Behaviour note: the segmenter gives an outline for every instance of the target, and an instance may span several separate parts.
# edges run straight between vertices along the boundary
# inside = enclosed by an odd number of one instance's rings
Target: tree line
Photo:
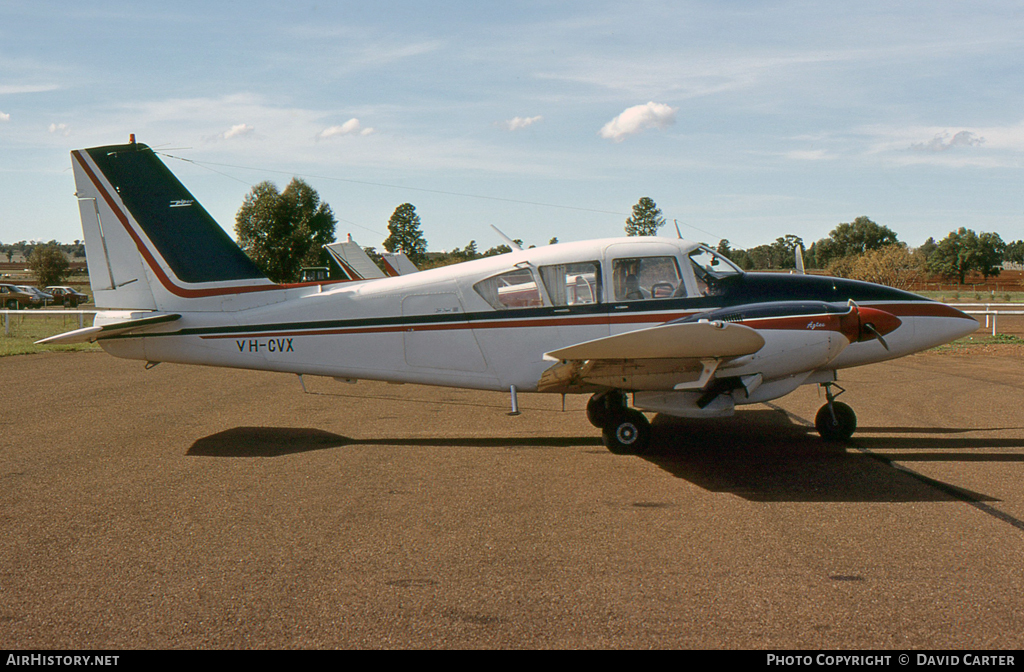
[[[84,243],[77,239],[71,245],[54,240],[44,243],[23,241],[7,244],[0,243],[0,260],[5,258],[8,263],[13,263],[15,254],[19,254],[25,259],[39,286],[43,287],[63,284],[71,274],[70,259],[84,259],[85,255]]]
[[[939,241],[931,237],[915,250],[901,241],[893,230],[861,215],[852,222],[838,224],[826,238],[817,241],[805,250],[803,241],[795,235],[780,237],[773,243],[746,249],[731,249],[728,239],[720,241],[717,250],[746,270],[785,269],[795,268],[796,249],[800,247],[806,268],[823,270],[828,275],[861,279],[898,286],[907,286],[922,276],[935,275],[963,284],[968,276],[975,273],[986,279],[1000,274],[1004,261],[1024,263],[1024,241],[1004,242],[998,233],[976,232],[965,227],[958,228]]]
[[[848,223],[839,223],[827,236],[806,247],[800,237],[789,233],[771,243],[745,249],[733,248],[727,239],[720,239],[715,249],[745,270],[783,270],[795,268],[798,248],[807,269],[819,269],[829,275],[861,279],[904,288],[925,275],[937,275],[962,284],[975,272],[986,279],[999,274],[1004,261],[1024,263],[1024,241],[1004,242],[997,233],[976,232],[962,226],[937,242],[933,237],[913,250],[891,229],[863,215]],[[235,215],[235,232],[239,245],[271,281],[284,283],[298,281],[303,268],[331,264],[323,246],[335,241],[336,219],[331,208],[307,182],[295,177],[282,192],[269,180],[254,186]],[[429,252],[420,217],[412,203],[403,203],[396,208],[387,222],[388,235],[381,245],[386,252],[404,252],[421,270],[511,252],[513,248],[503,244],[481,251],[475,241],[446,252]],[[25,255],[42,286],[62,283],[68,275],[68,257],[84,257],[84,244],[77,240],[72,244],[22,242],[0,246],[0,253],[11,261],[16,251]],[[627,236],[655,236],[666,221],[660,209],[652,199],[644,195],[633,207],[624,229]],[[380,254],[374,246],[364,248],[370,257],[382,266]]]
[[[962,226],[937,242],[933,237],[913,250],[893,230],[862,215],[848,223],[839,223],[827,236],[806,247],[799,236],[788,234],[771,243],[747,249],[733,248],[727,239],[720,240],[715,249],[745,270],[782,270],[795,268],[798,247],[807,269],[820,269],[830,275],[856,278],[897,286],[908,286],[923,275],[938,275],[963,284],[969,274],[977,273],[986,278],[1000,274],[1003,261],[1024,262],[1024,240],[1005,243],[997,233],[977,233]],[[236,216],[236,233],[240,244],[272,280],[283,282],[296,280],[302,266],[328,265],[321,246],[334,240],[335,220],[329,206],[320,202],[315,190],[296,177],[280,195],[269,181],[255,186]],[[465,246],[443,253],[429,253],[420,218],[411,202],[397,206],[388,223],[388,236],[381,245],[388,252],[402,251],[420,268],[431,268],[512,251],[507,244],[480,251],[474,239]],[[624,228],[626,236],[656,236],[666,219],[652,198],[644,196],[634,205]],[[375,247],[366,247],[367,253],[379,263],[380,256]]]
[[[300,277],[302,268],[331,265],[330,259],[322,246],[335,241],[336,219],[330,206],[322,202],[316,191],[300,178],[293,178],[283,191],[279,191],[272,182],[262,182],[253,187],[236,214],[235,229],[237,242],[259,268],[274,282],[294,282]],[[387,227],[389,234],[381,245],[386,252],[403,252],[420,270],[509,252],[513,249],[507,245],[500,245],[481,251],[473,239],[464,247],[441,253],[428,253],[428,244],[422,230],[422,223],[413,203],[403,203],[397,207],[389,219]],[[383,269],[381,256],[374,245],[363,249]]]

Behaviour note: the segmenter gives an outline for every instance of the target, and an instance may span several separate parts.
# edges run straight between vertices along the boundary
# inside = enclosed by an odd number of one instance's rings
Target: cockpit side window
[[[483,280],[474,285],[475,291],[497,310],[530,308],[543,306],[544,302],[537,282],[531,269],[523,267]]]
[[[612,281],[615,301],[630,301],[672,298],[682,285],[678,263],[675,257],[669,256],[622,258],[613,260]]]
[[[601,294],[600,281],[601,276],[599,263],[594,261],[541,266],[539,269],[542,280],[552,304],[556,306],[562,306],[599,303]]]

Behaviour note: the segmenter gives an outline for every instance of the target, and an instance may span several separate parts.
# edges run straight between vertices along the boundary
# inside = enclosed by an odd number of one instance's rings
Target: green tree
[[[1019,263],[1024,263],[1024,240],[1018,240],[1007,244],[1004,254],[1004,260]]]
[[[796,249],[799,248],[803,249],[803,242],[801,238],[792,234],[788,234],[784,237],[780,237],[771,245],[773,265],[772,268],[795,268],[796,264]]]
[[[420,229],[420,218],[412,204],[404,203],[396,208],[389,220],[388,227],[389,235],[383,243],[384,248],[389,252],[401,251],[405,253],[410,260],[419,267],[425,262],[427,248],[427,242]]]
[[[983,233],[979,235],[972,230],[961,227],[956,231],[952,232],[938,244],[928,259],[928,268],[933,272],[958,281],[962,285],[970,272],[979,272],[986,278],[1000,274],[1002,259],[1006,246],[997,233]]]
[[[481,257],[475,240],[471,240],[464,248],[455,248],[441,255],[431,255],[432,258],[424,264],[420,269],[423,270],[455,264],[476,259]]]
[[[745,270],[753,269],[754,265],[747,251],[742,249],[732,249],[730,242],[726,239],[721,239],[716,249],[716,251],[732,261],[741,268]]]
[[[662,212],[650,197],[642,197],[632,209],[632,214],[626,221],[625,229],[627,236],[656,236],[658,230],[665,222]]]
[[[56,244],[46,244],[34,247],[28,259],[30,268],[35,276],[39,286],[43,287],[62,284],[68,276],[70,265],[65,255]]]
[[[933,237],[929,237],[921,246],[916,249],[926,262],[937,247],[937,244]]]
[[[814,247],[814,262],[819,267],[825,267],[830,261],[842,257],[862,254],[867,251],[878,249],[884,246],[898,243],[897,234],[887,227],[877,224],[865,216],[860,216],[850,223],[842,223],[836,226],[830,233],[828,238],[819,241]]]
[[[265,181],[255,185],[236,214],[235,230],[239,244],[262,271],[274,282],[297,282],[304,266],[327,265],[322,246],[334,241],[336,221],[330,206],[321,202],[318,193],[300,178],[293,178],[283,192],[279,192],[273,183]]]
[[[487,257],[496,256],[502,254],[511,253],[512,249],[509,245],[502,244],[488,249],[481,254],[481,257]]]
[[[998,276],[1001,272],[1007,245],[996,232],[983,232],[978,235],[978,250],[977,254],[978,264],[976,268],[986,280],[991,276]]]

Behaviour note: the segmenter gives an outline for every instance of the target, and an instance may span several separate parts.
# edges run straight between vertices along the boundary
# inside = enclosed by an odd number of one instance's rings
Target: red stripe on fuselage
[[[274,335],[281,336],[335,335],[478,329],[503,329],[577,326],[610,324],[615,325],[633,324],[642,325],[661,324],[693,315],[700,311],[666,311],[637,314],[619,314],[564,317],[559,316],[516,319],[475,320],[466,322],[434,324],[410,324],[292,330],[274,329],[200,336],[204,339],[225,339]],[[841,332],[841,318],[843,314],[824,313],[815,315],[787,316],[746,320],[738,323],[752,328],[766,330],[827,330]],[[864,306],[884,310],[901,317],[936,317],[970,319],[967,315],[944,304],[933,302],[908,302],[906,303]]]

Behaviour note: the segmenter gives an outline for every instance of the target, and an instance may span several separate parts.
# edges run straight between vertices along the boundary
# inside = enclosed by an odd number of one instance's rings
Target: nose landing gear
[[[587,416],[591,424],[602,429],[603,442],[610,452],[617,454],[641,454],[646,451],[649,445],[651,431],[649,422],[642,412],[627,407],[625,395],[618,389],[593,395],[587,405]]]
[[[827,403],[820,408],[815,418],[815,426],[822,439],[828,441],[844,441],[849,439],[855,431],[857,424],[856,414],[850,406],[844,403],[835,401],[836,397],[846,391],[834,383],[822,383],[821,386],[825,388]],[[833,386],[839,389],[839,394],[833,394],[831,389]]]

